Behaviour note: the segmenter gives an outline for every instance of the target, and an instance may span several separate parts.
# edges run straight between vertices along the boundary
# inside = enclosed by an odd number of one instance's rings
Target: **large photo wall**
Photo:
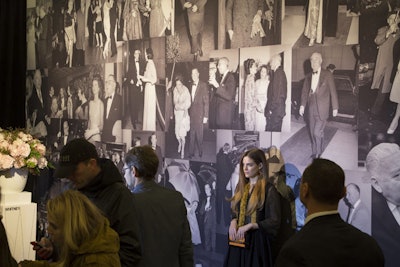
[[[155,182],[183,193],[191,230],[196,266],[222,266],[228,243],[227,236],[231,213],[228,200],[233,194],[238,180],[239,164],[242,152],[257,146],[266,152],[272,175],[284,166],[286,173],[286,183],[295,191],[298,229],[304,225],[305,209],[297,195],[302,171],[316,156],[336,161],[346,172],[347,195],[338,206],[342,218],[377,239],[385,253],[387,266],[397,266],[400,259],[394,251],[400,251],[400,213],[389,213],[382,218],[371,220],[378,207],[373,205],[375,199],[388,194],[378,189],[366,169],[366,158],[369,151],[379,143],[399,143],[400,91],[399,57],[400,53],[399,4],[394,1],[337,1],[309,0],[305,6],[303,1],[223,0],[27,0],[27,43],[26,108],[27,127],[45,143],[52,161],[57,162],[60,150],[71,139],[82,137],[96,145],[100,156],[112,159],[123,174],[124,155],[131,147],[149,144],[161,159]],[[322,59],[320,75],[333,76],[335,94],[327,94],[316,107],[305,101],[313,88],[313,59],[316,55]],[[68,187],[67,181],[50,178],[36,200],[43,204],[48,198]],[[39,205],[39,235],[46,235],[44,205]],[[394,221],[390,230],[395,234],[387,237],[379,220]],[[364,209],[359,219],[353,211],[355,203]],[[321,128],[317,134],[309,129],[316,122]],[[327,119],[315,122],[313,112]],[[126,187],[133,189],[133,181],[126,180]]]

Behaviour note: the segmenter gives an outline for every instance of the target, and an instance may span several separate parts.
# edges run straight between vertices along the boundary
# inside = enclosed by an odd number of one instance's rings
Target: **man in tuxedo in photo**
[[[129,102],[127,103],[132,125],[135,130],[136,128],[136,124],[139,123],[139,118],[143,118],[140,115],[143,111],[144,94],[143,93],[143,86],[142,82],[138,77],[144,73],[144,67],[143,63],[140,59],[141,50],[135,49],[133,54],[133,58],[130,62],[125,82],[128,89],[128,96]]]
[[[113,129],[115,125],[119,122],[121,126],[122,116],[122,97],[116,91],[116,86],[117,84],[114,75],[109,75],[106,80],[105,90],[104,111],[104,123],[103,127],[102,138],[101,137],[102,142],[115,142],[117,138],[113,133]]]
[[[361,201],[360,196],[360,190],[359,186],[353,183],[349,183],[346,188],[347,190],[345,198],[343,199],[348,208],[348,211],[346,215],[346,222],[354,226],[362,231],[366,233],[370,233],[370,229],[368,228],[369,224],[368,223],[370,219],[370,214],[368,209],[365,204]]]
[[[69,123],[68,120],[64,120],[62,126],[63,124],[63,130],[62,134],[60,131],[57,135],[58,139],[58,141],[54,143],[55,148],[59,151],[63,150],[62,149],[67,143],[75,138],[71,132],[70,131]]]
[[[42,87],[43,83],[42,76],[40,69],[36,69],[34,73],[33,82],[33,89],[31,94],[27,101],[28,106],[27,115],[28,115],[27,122],[27,126],[31,134],[37,138],[42,139],[47,136],[47,131],[48,123],[46,120],[46,112],[47,108],[45,105],[44,92]]]
[[[306,106],[308,110],[308,125],[311,137],[312,151],[312,158],[319,158],[323,151],[324,130],[329,116],[330,102],[332,106],[332,114],[334,118],[338,112],[338,98],[333,76],[330,71],[321,68],[322,60],[322,56],[320,53],[314,52],[310,58],[312,73],[307,74],[304,80],[301,97],[301,105],[298,113],[302,116],[304,116]]]
[[[368,154],[366,160],[366,167],[371,176],[372,192],[372,204],[371,234],[377,241],[381,247],[385,256],[386,263],[385,267],[394,267],[399,265],[400,259],[400,206],[400,167],[399,163],[400,157],[400,146],[394,143],[381,143],[372,148]]]
[[[212,77],[209,82],[209,83],[216,88],[215,95],[214,93],[216,114],[215,117],[215,125],[217,129],[232,129],[232,123],[234,119],[236,88],[237,87],[236,80],[233,73],[229,71],[229,58],[223,57],[218,60],[217,68],[221,78]]]
[[[192,103],[189,110],[190,122],[190,135],[189,154],[189,158],[193,158],[197,146],[199,157],[202,157],[203,151],[203,141],[204,125],[208,123],[209,105],[209,93],[207,84],[199,79],[200,76],[198,68],[192,68],[191,74],[192,82],[190,88],[191,99]]]
[[[155,152],[159,160],[159,163],[156,175],[155,176],[156,182],[158,183],[161,181],[163,173],[164,164],[164,160],[161,148],[157,143],[157,137],[156,132],[152,132],[148,139],[148,145],[152,147],[152,148]]]
[[[286,242],[283,246],[278,256],[275,267],[295,267],[318,266],[331,267],[342,266],[363,267],[367,266],[372,267],[383,267],[385,260],[381,249],[376,241],[369,235],[342,220],[338,211],[338,202],[346,195],[345,176],[343,169],[335,163],[326,159],[316,158],[304,171],[301,179],[300,192],[300,198],[302,202],[306,207],[308,211],[304,227]]]
[[[282,127],[282,123],[283,119],[286,114],[285,112],[286,106],[285,104],[287,96],[287,81],[285,73],[281,65],[282,59],[279,54],[273,56],[270,61],[271,68],[270,81],[268,88],[267,98],[267,102],[264,111],[264,115],[266,118],[266,126],[265,130],[268,131],[280,132]]]

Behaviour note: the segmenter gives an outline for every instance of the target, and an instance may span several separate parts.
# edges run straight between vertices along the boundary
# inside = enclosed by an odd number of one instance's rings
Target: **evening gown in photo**
[[[89,103],[89,112],[88,127],[86,131],[85,132],[85,138],[89,141],[93,143],[97,141],[101,141],[101,136],[100,132],[101,132],[103,127],[104,105],[102,100],[98,98],[97,99],[91,100]]]
[[[187,133],[190,129],[190,118],[188,114],[188,110],[191,104],[191,97],[188,89],[186,86],[182,86],[182,91],[183,92],[179,93],[177,88],[174,88],[173,95],[175,110],[174,108],[175,126],[175,134],[177,139],[186,137]]]
[[[268,89],[269,81],[268,79],[257,79],[255,83],[255,96],[257,103],[256,102],[255,121],[255,130],[258,131],[265,131],[266,121],[264,114],[264,109],[266,105],[267,101],[267,93]]]
[[[166,25],[163,12],[162,10],[161,3],[162,0],[150,0],[150,7],[151,7],[149,28],[150,30],[150,36],[151,38],[156,37],[160,37],[164,35],[164,32],[166,28]]]
[[[157,82],[157,74],[155,66],[153,60],[149,59],[147,62],[145,70],[144,75],[145,80],[150,82],[146,82],[144,89],[144,101],[143,124],[143,129],[141,130],[148,131],[156,131],[156,105],[157,99],[155,83]]]
[[[244,88],[245,101],[244,106],[245,129],[247,131],[254,131],[255,129],[255,117],[256,111],[255,84],[255,79],[254,74],[248,74],[246,80]]]
[[[131,40],[142,39],[143,35],[142,33],[142,29],[141,14],[140,14],[138,6],[139,4],[137,0],[129,0],[125,2],[125,4],[123,12],[123,17],[125,22],[124,37],[127,40]]]

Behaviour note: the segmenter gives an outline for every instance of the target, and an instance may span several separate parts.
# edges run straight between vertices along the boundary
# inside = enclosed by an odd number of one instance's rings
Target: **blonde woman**
[[[224,266],[273,266],[273,262],[276,255],[275,247],[271,244],[277,235],[281,222],[281,213],[280,198],[276,189],[268,178],[268,169],[264,152],[259,149],[255,148],[245,152],[241,159],[239,173],[239,181],[236,187],[235,193],[231,199],[232,219],[229,228],[229,238],[232,242],[229,247],[225,261]],[[240,243],[246,247],[237,246]]]
[[[79,192],[74,190],[68,190],[53,199],[49,200],[47,204],[47,211],[49,224],[48,229],[52,242],[59,250],[60,254],[59,261],[55,263],[50,263],[46,261],[24,261],[19,264],[23,267],[30,266],[67,266],[71,267],[92,266],[121,266],[118,254],[119,248],[119,239],[118,235],[114,230],[110,228],[109,221],[103,216],[101,212],[86,196]]]

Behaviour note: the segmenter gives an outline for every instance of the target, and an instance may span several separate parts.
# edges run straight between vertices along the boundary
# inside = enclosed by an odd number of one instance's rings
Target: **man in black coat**
[[[199,79],[200,74],[198,68],[193,68],[191,74],[192,79],[192,83],[189,89],[191,96],[191,105],[189,110],[190,120],[190,135],[189,156],[190,158],[194,156],[196,147],[198,148],[199,157],[202,157],[203,151],[203,141],[204,125],[208,123],[209,105],[209,93],[207,84]]]
[[[232,123],[235,117],[235,104],[236,90],[237,86],[235,77],[233,73],[229,71],[229,58],[223,57],[218,60],[218,64],[217,66],[220,77],[218,78],[213,78],[208,82],[217,89],[216,90],[214,95],[215,99],[215,125],[217,129],[232,129]]]
[[[383,267],[385,260],[381,249],[372,237],[342,220],[337,210],[339,201],[346,194],[345,179],[344,171],[335,163],[329,160],[319,158],[314,160],[304,171],[300,187],[300,199],[308,209],[308,213],[304,227],[290,239],[287,241],[281,250],[276,262],[276,267],[286,267],[317,266],[332,267],[340,266],[363,267],[367,266],[374,267]]]
[[[118,233],[120,241],[119,257],[123,267],[140,266],[141,254],[141,250],[139,242],[138,216],[134,208],[134,197],[129,190],[124,184],[123,179],[119,171],[113,162],[108,159],[99,158],[95,146],[83,138],[71,140],[60,152],[60,159],[54,175],[56,177],[69,179],[75,188],[85,195],[103,212],[110,222],[110,226]],[[38,250],[38,255],[42,257],[42,255],[50,256],[53,249],[49,241],[42,240],[41,243],[45,247]]]
[[[268,88],[267,102],[264,111],[264,115],[266,118],[266,131],[280,132],[282,127],[282,123],[283,119],[286,114],[285,112],[286,106],[285,104],[287,96],[287,81],[285,73],[281,65],[282,59],[279,54],[273,56],[270,61],[271,69],[270,82]]]
[[[183,197],[181,193],[158,185],[155,181],[155,177],[159,161],[157,155],[151,146],[139,146],[131,149],[126,155],[124,168],[135,180],[135,188],[132,190],[135,197],[136,214],[139,219],[139,225],[141,233],[140,238],[143,254],[142,262],[143,266],[193,267],[194,263],[193,258],[193,252],[190,227],[187,219],[187,215]]]

